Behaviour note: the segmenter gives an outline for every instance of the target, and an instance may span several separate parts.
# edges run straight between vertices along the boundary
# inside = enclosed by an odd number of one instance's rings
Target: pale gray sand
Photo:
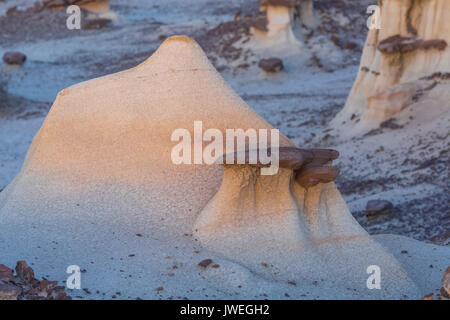
[[[139,297],[145,299],[163,299],[174,298],[205,299],[209,298],[228,299],[262,299],[266,298],[281,299],[312,299],[361,298],[360,294],[353,294],[348,290],[331,290],[326,282],[315,285],[311,283],[301,283],[291,284],[263,280],[247,269],[216,256],[212,253],[195,246],[189,236],[169,240],[161,234],[149,234],[145,227],[124,228],[120,226],[121,233],[105,228],[101,229],[95,227],[85,228],[79,233],[73,233],[77,222],[68,220],[66,229],[59,228],[57,233],[51,226],[51,221],[42,221],[42,225],[35,224],[31,229],[23,224],[17,223],[1,234],[0,250],[2,254],[2,262],[13,267],[18,259],[26,259],[32,266],[38,276],[61,281],[67,280],[66,268],[74,263],[87,271],[81,275],[82,288],[87,288],[92,294],[87,294],[82,290],[73,290],[70,294],[74,297],[109,299],[115,294],[117,298],[132,299]],[[405,237],[388,235],[379,235],[374,238],[391,251],[419,287],[421,295],[438,292],[443,272],[450,263],[450,248],[421,243]],[[208,257],[221,266],[216,269],[209,267],[205,272],[196,265]],[[135,236],[137,232],[142,232],[142,237]],[[402,250],[407,250],[409,254],[401,254]],[[158,287],[163,287],[163,291],[156,291]]]

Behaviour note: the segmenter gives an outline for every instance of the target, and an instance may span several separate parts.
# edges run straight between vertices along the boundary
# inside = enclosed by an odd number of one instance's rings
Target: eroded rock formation
[[[104,11],[109,10],[109,0],[43,0],[42,3],[44,7],[60,9],[70,5],[77,5],[84,8],[84,9],[88,9],[92,11]]]
[[[359,72],[344,108],[335,118],[332,123],[332,127],[340,129],[336,134],[344,138],[363,133],[377,126],[382,122],[398,114],[407,107],[425,100],[426,105],[435,105],[448,103],[448,92],[449,84],[445,79],[433,76],[437,74],[447,74],[450,70],[450,24],[447,17],[450,12],[450,2],[443,0],[423,0],[417,1],[385,0],[379,2],[381,13],[380,29],[373,29],[369,31],[362,57]]]
[[[204,129],[215,128],[223,132],[227,129],[239,128],[244,129],[274,129],[244,103],[223,80],[209,62],[201,49],[194,40],[183,36],[170,38],[147,60],[140,65],[129,70],[81,83],[65,89],[59,93],[42,127],[34,139],[20,175],[11,185],[21,184],[18,188],[11,186],[0,194],[6,201],[0,207],[7,212],[11,199],[18,197],[25,200],[24,205],[37,201],[42,205],[50,205],[52,198],[67,199],[73,197],[72,191],[81,193],[91,199],[92,209],[99,216],[110,214],[108,210],[99,208],[98,195],[109,189],[103,204],[123,202],[119,207],[130,205],[129,210],[138,210],[142,218],[151,212],[157,225],[173,223],[187,232],[191,231],[189,223],[215,192],[220,182],[222,169],[218,166],[198,165],[175,165],[171,160],[172,149],[176,143],[170,140],[175,129],[183,128],[189,130],[194,138],[193,121],[202,120]],[[152,196],[138,206],[127,201],[124,193],[126,189],[132,190],[137,186],[141,186],[144,193]],[[291,142],[281,135],[280,146],[292,146]],[[37,183],[42,184],[43,189],[31,187]],[[155,200],[162,197],[170,202]],[[123,185],[119,189],[113,185]]]
[[[262,168],[256,165],[227,164],[223,167],[216,164],[176,165],[171,158],[175,142],[170,139],[175,130],[182,128],[188,130],[194,138],[190,144],[195,145],[199,140],[192,128],[195,121],[202,121],[205,129],[213,128],[224,133],[227,129],[274,129],[234,93],[214,69],[196,42],[185,36],[168,38],[150,58],[135,68],[78,84],[61,91],[41,128],[34,139],[20,173],[0,195],[0,251],[12,256],[8,248],[12,246],[24,256],[37,256],[34,251],[37,244],[51,249],[41,251],[46,263],[37,261],[33,263],[63,270],[70,264],[86,265],[94,269],[87,274],[98,272],[113,277],[123,265],[149,280],[166,267],[154,257],[168,249],[184,259],[184,266],[196,267],[188,253],[196,242],[188,240],[191,233],[204,248],[211,250],[208,256],[224,256],[227,260],[221,266],[231,265],[228,270],[237,269],[254,283],[261,283],[261,277],[276,287],[280,281],[291,281],[308,286],[321,285],[327,297],[390,298],[419,297],[417,289],[395,258],[365,232],[353,218],[333,181],[338,172],[329,163],[338,156],[334,151],[289,149],[288,155],[280,151],[280,168],[275,175],[261,175]],[[372,265],[380,266],[383,276],[383,285],[380,290],[369,290],[366,284],[367,268]],[[90,286],[121,285],[129,287],[130,278],[123,279],[119,275],[106,281],[100,277],[90,278]],[[279,148],[293,147],[293,143],[281,134]],[[132,263],[123,261],[123,256],[134,259]],[[180,275],[189,278],[193,273],[186,272]],[[136,234],[147,235],[137,239]],[[177,285],[185,282],[178,278]]]
[[[332,160],[336,159],[338,154],[331,150],[305,150],[285,148],[280,151],[280,168],[278,174],[270,176],[260,174],[259,166],[247,164],[226,164],[222,184],[218,192],[201,212],[194,226],[194,235],[205,247],[264,275],[279,280],[290,281],[294,280],[300,283],[326,281],[331,288],[343,288],[349,286],[360,292],[366,291],[365,272],[368,266],[377,264],[384,270],[389,270],[386,276],[397,284],[379,291],[365,292],[368,297],[396,295],[402,291],[408,295],[416,295],[414,287],[395,260],[365,232],[353,218],[339,192],[333,182],[339,171],[330,165]],[[266,266],[271,266],[273,270],[268,271]]]
[[[261,0],[260,3],[261,4],[260,11],[266,14],[261,19],[257,19],[253,24],[251,31],[255,38],[276,45],[287,44],[301,46],[296,28],[304,26],[313,27],[315,22],[313,7],[313,0]]]
[[[83,14],[82,21],[83,22],[82,29],[97,29],[101,28],[106,25],[117,17],[116,13],[110,10],[110,0],[70,0],[66,1],[60,0],[45,0],[41,3],[43,8],[60,9],[64,9],[68,6],[74,5],[79,6]]]

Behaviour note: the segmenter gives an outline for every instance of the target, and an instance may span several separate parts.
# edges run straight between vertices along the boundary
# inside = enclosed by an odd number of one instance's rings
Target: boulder
[[[11,284],[2,284],[0,281],[0,300],[17,300],[18,296],[21,294],[22,290],[18,286]]]
[[[6,266],[2,264],[0,264],[0,273],[13,273],[13,270]]]
[[[267,59],[261,59],[258,64],[259,67],[265,71],[271,73],[275,73],[280,72],[284,68],[282,60],[278,58],[269,58]]]
[[[390,202],[386,200],[371,200],[367,202],[366,207],[366,216],[371,217],[383,214],[389,213],[393,208],[393,204]]]
[[[3,60],[6,64],[13,65],[23,65],[25,62],[27,58],[26,55],[20,52],[6,52],[3,56]]]
[[[6,11],[6,15],[7,17],[15,14],[19,12],[19,9],[18,11],[17,6],[13,6],[9,8]]]
[[[0,264],[0,281],[7,282],[12,281],[14,278],[13,274],[13,270],[2,264]]]
[[[24,284],[31,284],[31,282],[35,279],[33,269],[27,265],[28,264],[24,261],[18,261],[16,266],[15,268],[17,275]]]
[[[206,268],[213,262],[212,259],[205,259],[201,261],[198,265],[200,267],[204,269],[205,268]]]

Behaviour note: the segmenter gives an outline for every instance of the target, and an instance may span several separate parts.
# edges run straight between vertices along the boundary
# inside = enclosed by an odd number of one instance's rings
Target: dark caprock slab
[[[310,187],[320,183],[327,183],[335,180],[339,173],[339,169],[330,165],[332,161],[339,157],[339,152],[331,149],[302,149],[290,147],[282,147],[278,149],[279,155],[279,167],[295,170],[296,181],[301,185],[305,187]],[[250,150],[246,150],[241,152],[236,152],[228,156],[232,161],[227,161],[227,155],[223,156],[218,159],[218,163],[226,165],[248,165],[258,167],[266,167],[270,164],[264,164],[260,162],[259,153],[261,151],[265,152],[270,157],[272,150],[268,149],[262,150],[257,149],[252,151],[256,152],[257,159],[256,163],[250,163]],[[244,163],[238,163],[239,156],[245,153]]]

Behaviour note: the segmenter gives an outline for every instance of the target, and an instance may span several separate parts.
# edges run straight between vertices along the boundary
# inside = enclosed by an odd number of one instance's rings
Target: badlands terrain
[[[429,4],[418,8],[414,1],[385,0],[381,12],[382,30],[369,30],[367,8],[377,1],[315,0],[312,15],[298,17],[285,29],[272,29],[257,0],[111,1],[93,14],[83,11],[84,24],[82,30],[69,30],[66,26],[67,13],[62,9],[27,1],[2,0],[0,4],[0,56],[10,50],[27,55],[23,66],[0,64],[0,191],[0,262],[12,268],[18,260],[26,260],[41,277],[64,281],[68,264],[79,264],[83,270],[83,289],[69,293],[74,298],[176,299],[241,298],[293,299],[374,298],[416,299],[430,293],[441,294],[441,279],[450,262],[449,151],[450,140],[448,47],[441,45],[450,41],[450,28],[436,12],[450,12],[444,1],[423,0]],[[192,205],[194,211],[203,213],[204,200],[213,197],[221,180],[220,174],[207,174],[185,194],[183,190],[154,190],[153,186],[134,189],[119,185],[109,194],[101,195],[102,205],[97,204],[104,180],[95,185],[85,182],[85,173],[102,175],[97,171],[77,171],[76,164],[52,151],[66,142],[91,143],[90,132],[102,124],[88,126],[90,118],[77,113],[62,113],[64,105],[75,111],[79,103],[112,121],[104,106],[111,102],[102,91],[89,90],[91,82],[62,90],[78,83],[129,69],[145,61],[142,67],[162,68],[186,53],[206,69],[202,54],[192,46],[171,49],[167,42],[157,62],[146,61],[169,36],[186,35],[194,39],[223,79],[256,113],[247,119],[247,108],[228,91],[219,91],[205,99],[224,106],[236,104],[235,112],[242,124],[278,128],[290,143],[301,149],[330,148],[339,151],[340,157],[332,162],[341,170],[335,182],[340,195],[329,189],[320,190],[331,199],[330,212],[346,213],[340,202],[341,195],[354,219],[374,238],[342,252],[351,261],[363,247],[370,248],[389,270],[391,286],[378,296],[367,293],[349,275],[347,288],[337,281],[331,287],[327,281],[343,276],[326,268],[321,272],[327,279],[302,277],[312,267],[296,268],[284,256],[257,255],[258,265],[253,257],[235,255],[235,243],[224,249],[213,242],[208,234],[193,235],[191,216],[181,219],[169,214],[165,223],[157,222],[170,209]],[[367,216],[366,204],[371,200],[388,200],[393,206],[386,213]],[[153,87],[154,92],[187,90],[179,77]],[[258,64],[261,60],[274,57],[282,59],[283,71],[265,72]],[[72,132],[54,124],[56,120],[79,119],[87,125]],[[52,111],[23,168],[24,160],[32,142],[54,102]],[[146,225],[145,210],[164,213],[151,217],[158,230]],[[168,178],[155,174],[152,178],[164,184],[185,177],[180,174]],[[227,117],[218,106],[211,123],[226,121]],[[379,49],[380,42],[398,34],[405,36],[385,42],[386,53]],[[170,204],[158,204],[166,192],[174,195]],[[67,162],[73,173],[68,181],[61,164]],[[114,153],[97,160],[105,164],[115,162]],[[117,81],[117,89],[134,80],[122,81],[119,77],[102,79]],[[133,98],[123,97],[124,105],[139,98],[139,91],[134,91]],[[158,144],[149,158],[158,162],[157,150],[166,150]],[[157,108],[143,118],[151,121],[159,116]],[[330,255],[330,264],[341,267],[342,261]],[[36,178],[30,173],[43,170],[48,176]],[[125,195],[120,204],[104,206]],[[54,167],[40,167],[42,162],[55,163]],[[170,234],[175,227],[183,232],[179,235]],[[208,81],[187,76],[207,86]],[[424,52],[414,57],[407,50]],[[60,174],[63,183],[51,181]],[[422,39],[442,41],[423,44]],[[205,267],[197,264],[210,258]],[[77,159],[79,154],[75,152],[68,158]],[[134,217],[126,217],[130,207]],[[85,219],[93,226],[83,226]],[[92,154],[100,147],[93,145]]]

